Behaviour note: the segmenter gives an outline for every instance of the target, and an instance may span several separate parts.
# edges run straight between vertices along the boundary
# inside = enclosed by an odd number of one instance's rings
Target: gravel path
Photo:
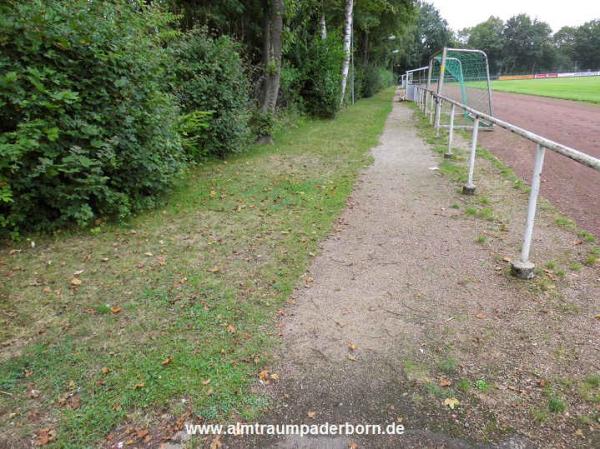
[[[273,395],[274,409],[263,423],[362,423],[385,424],[402,422],[407,430],[403,436],[236,438],[225,441],[225,447],[273,449],[342,448],[346,447],[404,449],[537,448],[542,440],[545,448],[590,447],[586,438],[572,446],[556,429],[563,425],[561,420],[547,431],[530,431],[531,419],[522,404],[517,407],[512,389],[535,381],[531,373],[540,369],[543,376],[564,368],[549,353],[567,340],[578,346],[572,351],[582,358],[568,361],[574,375],[598,356],[590,335],[598,334],[594,319],[589,320],[590,296],[599,292],[598,285],[583,292],[578,288],[572,293],[585,315],[555,319],[559,312],[540,304],[531,284],[511,279],[494,245],[488,247],[475,243],[478,234],[488,232],[491,223],[476,221],[450,205],[463,201],[455,186],[435,169],[439,160],[417,134],[411,108],[396,102],[379,144],[373,151],[374,163],[362,175],[334,233],[323,244],[301,286],[297,288],[281,321],[283,348],[276,368],[280,381],[262,388]],[[477,378],[486,375],[498,382],[492,394],[476,393],[472,403],[453,411],[443,403],[443,397],[424,393],[428,385],[436,387],[448,376],[454,386],[460,377]],[[514,214],[516,231],[498,239],[499,245],[514,251],[518,243],[526,195],[514,193],[518,206]],[[551,227],[541,225],[537,235],[545,241],[555,242],[568,237]],[[550,250],[538,242],[538,257]],[[457,366],[440,368],[454,359],[458,360]],[[472,443],[489,439],[495,444]],[[534,390],[531,397],[544,396]]]

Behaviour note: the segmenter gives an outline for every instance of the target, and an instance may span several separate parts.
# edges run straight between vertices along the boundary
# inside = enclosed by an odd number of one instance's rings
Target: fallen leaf
[[[454,410],[460,403],[458,399],[454,398],[447,398],[443,401],[443,405],[447,406],[451,409]]]
[[[358,349],[358,346],[355,344],[351,342],[348,345],[348,349],[352,351],[354,351]]]
[[[222,447],[221,436],[222,435],[218,435],[214,437],[210,444],[210,449],[219,449]]]
[[[84,271],[82,268],[81,270],[76,271],[72,274],[75,276],[78,276],[82,274]]]
[[[452,381],[444,377],[440,379],[438,384],[442,387],[447,387],[451,385],[452,385]]]
[[[134,389],[140,389],[144,388],[145,384],[143,383],[138,383],[134,385]]]
[[[261,381],[266,384],[269,384],[270,382],[270,374],[268,370],[267,369],[263,369],[265,370],[260,371],[258,376]]]
[[[270,376],[271,379],[275,381],[278,381],[279,379],[279,375],[276,373],[272,373]]]
[[[173,358],[170,356],[169,356],[161,362],[162,367],[163,366],[166,366],[170,364],[172,362]]]
[[[357,361],[357,357],[351,354],[348,354],[347,357],[350,361]]]
[[[217,266],[215,266],[207,270],[210,272],[213,273],[218,273],[220,270],[221,269]]]
[[[211,381],[210,377],[209,379],[207,379],[203,381],[202,382],[203,385],[208,385]]]
[[[101,370],[102,374],[107,375],[111,370],[107,367],[103,367]]]
[[[33,373],[33,371],[29,370],[24,370],[24,374],[23,372],[24,377],[30,377]]]
[[[317,414],[317,412],[315,411],[308,411],[307,414],[308,417],[312,419],[316,419],[315,418]]]
[[[117,314],[121,312],[122,310],[123,309],[119,306],[112,306],[111,309],[110,309],[113,314]]]
[[[144,253],[144,255],[148,257],[153,257],[153,253],[149,252]]]
[[[33,399],[36,398],[38,398],[40,395],[40,391],[35,389],[33,389],[29,391],[28,396]]]
[[[232,334],[236,332],[236,329],[234,325],[233,324],[229,324],[227,327],[227,331]]]
[[[78,278],[73,278],[72,280],[71,278],[70,284],[73,286],[80,286],[82,284],[82,280]]]
[[[136,436],[140,439],[142,439],[149,435],[149,431],[146,429],[137,429],[136,432]]]
[[[55,440],[56,436],[56,430],[48,428],[37,430],[35,444],[38,446],[42,446],[46,445]]]

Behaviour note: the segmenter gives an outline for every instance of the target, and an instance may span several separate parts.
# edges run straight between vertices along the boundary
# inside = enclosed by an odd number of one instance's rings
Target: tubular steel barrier
[[[452,143],[454,132],[454,117],[457,107],[469,114],[473,118],[472,136],[469,158],[468,181],[463,187],[463,194],[471,195],[475,193],[474,172],[478,136],[480,121],[484,121],[496,125],[537,144],[534,166],[532,177],[523,242],[519,260],[511,262],[511,273],[517,277],[524,279],[533,279],[535,265],[529,260],[533,234],[535,216],[540,188],[541,175],[544,161],[545,150],[548,149],[595,170],[600,172],[600,159],[545,138],[534,133],[479,111],[459,102],[421,86],[415,86],[416,91],[415,100],[419,108],[434,126],[437,134],[443,125],[440,124],[442,103],[448,103],[451,109],[448,127],[448,149],[444,157],[452,157]]]

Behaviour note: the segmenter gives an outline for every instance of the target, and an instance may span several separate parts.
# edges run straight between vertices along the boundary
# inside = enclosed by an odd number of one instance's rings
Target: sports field
[[[590,77],[559,78],[543,79],[494,81],[492,85],[494,90],[556,98],[596,103],[600,103],[600,76],[594,76]]]

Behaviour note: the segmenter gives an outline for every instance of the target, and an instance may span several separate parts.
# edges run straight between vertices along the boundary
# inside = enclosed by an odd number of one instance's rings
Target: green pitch
[[[572,100],[600,103],[600,76],[595,76],[591,77],[563,78],[520,80],[493,81],[493,90],[549,97]]]

